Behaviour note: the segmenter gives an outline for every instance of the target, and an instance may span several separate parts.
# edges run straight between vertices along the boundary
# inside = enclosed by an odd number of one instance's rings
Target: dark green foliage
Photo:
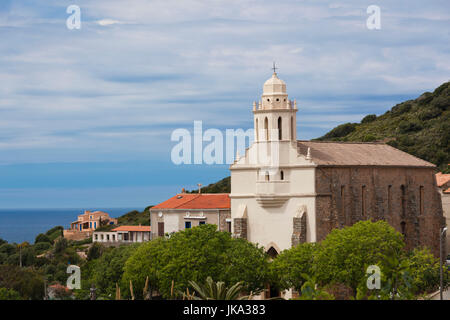
[[[109,248],[102,254],[100,258],[96,260],[92,260],[82,268],[82,288],[88,290],[93,283],[100,295],[107,299],[115,298],[116,283],[120,284],[123,273],[123,269],[126,261],[131,255],[141,244],[134,244],[132,245],[124,245],[117,248]],[[128,286],[122,286],[121,291],[126,291]]]
[[[41,300],[43,298],[44,290],[44,284],[41,275],[40,275],[31,269],[27,268],[21,268],[18,266],[12,266],[0,265],[0,287],[5,288],[12,289],[19,293],[23,299]]]
[[[0,239],[0,246],[6,243],[9,243],[7,241],[1,238]]]
[[[184,291],[189,285],[189,280],[203,283],[208,276],[223,282],[229,286],[241,281],[248,292],[263,287],[267,278],[268,258],[263,249],[245,240],[232,238],[230,233],[217,231],[217,225],[205,225],[172,234],[169,238],[159,238],[141,245],[126,262],[122,282],[125,287],[132,280],[135,294],[140,299],[146,277],[149,277],[149,281],[166,299],[171,296],[172,281],[174,281],[174,292]]]
[[[51,245],[52,241],[46,234],[42,234],[42,233],[37,236],[36,236],[35,240],[35,244],[40,243],[50,243]]]
[[[379,263],[387,255],[392,251],[400,251],[404,246],[403,237],[385,221],[372,222],[370,221],[360,221],[350,227],[346,227],[342,229],[334,229],[320,244],[320,248],[315,255],[314,272],[319,281],[327,284],[338,283],[344,284],[355,290],[363,279],[365,279],[365,271],[368,266]]]
[[[361,120],[361,123],[369,123],[375,121],[377,117],[375,114],[371,114],[366,116]]]
[[[22,300],[22,299],[19,293],[16,291],[12,289],[2,288],[0,288],[0,300]]]
[[[215,183],[210,184],[207,186],[201,188],[201,193],[230,193],[231,191],[231,177],[227,177]],[[196,193],[199,191],[197,190],[194,190],[190,191],[186,191],[186,193]]]
[[[94,242],[89,249],[87,255],[87,260],[89,261],[100,258],[104,250],[104,246],[97,242]]]
[[[63,229],[65,229],[61,226],[57,226],[47,231],[46,234],[50,239],[52,242],[56,240],[58,237],[62,237],[63,235]]]
[[[137,225],[142,224],[140,225],[146,226],[150,225],[150,219],[149,210],[147,209],[142,212],[135,210],[125,214],[118,218],[118,224],[121,225]]]
[[[322,140],[335,140],[336,138],[340,138],[348,135],[354,131],[356,130],[357,124],[355,123],[344,123],[346,124],[339,125],[324,136],[319,139]]]
[[[442,172],[449,172],[448,165],[450,157],[450,81],[439,86],[433,93],[426,92],[416,99],[407,101],[397,105],[383,115],[375,118],[371,115],[365,117],[360,124],[343,124],[333,129],[328,133],[317,140],[368,142],[377,140],[386,142],[392,146],[437,165]]]
[[[0,253],[3,253],[7,255],[8,256],[13,254],[17,251],[17,247],[15,245],[6,243],[2,245],[0,245]]]
[[[67,247],[68,246],[68,242],[67,239],[63,238],[59,238],[61,239],[56,240],[54,244],[54,252],[55,254],[59,254],[63,252]]]
[[[282,290],[293,288],[300,292],[304,282],[308,280],[303,276],[313,274],[312,268],[314,259],[314,255],[317,243],[305,243],[287,250],[282,251],[270,265],[271,277],[274,285],[275,285]]]

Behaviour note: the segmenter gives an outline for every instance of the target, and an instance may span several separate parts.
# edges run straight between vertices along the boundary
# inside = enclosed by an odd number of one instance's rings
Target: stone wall
[[[248,239],[247,238],[247,218],[234,218],[234,235],[238,238]]]
[[[301,217],[294,217],[293,220],[293,226],[292,243],[292,247],[296,246],[301,243],[305,243],[306,241],[306,232],[307,228],[306,221],[306,213],[307,212],[303,213]]]
[[[434,169],[427,168],[361,167],[318,167],[316,171],[316,193],[318,194],[316,202],[316,223],[317,241],[322,241],[332,229],[351,225],[358,221],[370,219],[374,221],[385,220],[397,230],[405,235],[405,240],[407,249],[419,246],[428,246],[435,255],[439,255],[439,229],[444,223],[441,200],[434,177]]]

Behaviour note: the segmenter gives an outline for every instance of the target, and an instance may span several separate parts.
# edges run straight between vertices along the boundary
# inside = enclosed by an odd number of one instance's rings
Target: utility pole
[[[447,227],[441,229],[439,240],[440,240],[440,300],[443,300],[443,255],[444,257],[443,250],[443,237],[447,229]]]

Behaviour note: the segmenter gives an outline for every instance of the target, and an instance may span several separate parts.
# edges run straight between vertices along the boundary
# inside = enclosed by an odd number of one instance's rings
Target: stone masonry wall
[[[237,238],[240,238],[247,239],[247,218],[234,218],[234,233]]]
[[[444,223],[441,200],[434,177],[434,169],[428,168],[406,168],[360,167],[317,167],[316,172],[316,193],[318,194],[316,204],[316,223],[317,241],[323,240],[332,229],[351,225],[358,221],[370,219],[374,221],[385,220],[398,231],[404,234],[407,250],[419,246],[428,246],[435,255],[439,255],[439,229]]]

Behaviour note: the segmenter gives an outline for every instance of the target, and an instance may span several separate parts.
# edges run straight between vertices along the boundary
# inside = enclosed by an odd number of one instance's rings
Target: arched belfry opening
[[[264,126],[265,140],[267,141],[269,140],[269,136],[268,123],[268,119],[266,116],[264,122]]]
[[[258,124],[258,120],[256,117],[255,125],[256,133],[255,131],[256,141],[259,141],[259,136],[258,129],[259,131]]]
[[[282,119],[280,116],[278,119],[278,140],[282,140]]]

